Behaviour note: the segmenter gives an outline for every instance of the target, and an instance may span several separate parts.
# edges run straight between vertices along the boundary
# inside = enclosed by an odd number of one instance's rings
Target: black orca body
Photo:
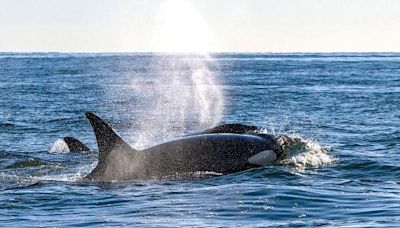
[[[160,179],[181,174],[187,175],[200,171],[227,174],[245,170],[254,167],[274,164],[280,158],[281,154],[277,140],[274,136],[266,134],[259,134],[254,131],[261,129],[257,127],[238,124],[229,124],[220,126],[195,134],[175,140],[157,145],[143,150],[136,150],[131,147],[105,122],[100,118],[92,113],[88,112],[86,116],[89,120],[95,133],[99,152],[98,163],[94,170],[84,178],[93,181],[123,181],[139,179]]]
[[[69,151],[74,152],[79,152],[90,151],[90,149],[80,141],[72,137],[64,137],[63,139],[66,144],[67,144]]]

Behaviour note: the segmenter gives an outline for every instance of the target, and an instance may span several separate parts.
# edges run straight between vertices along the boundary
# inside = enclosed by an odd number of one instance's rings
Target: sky
[[[400,52],[400,0],[135,0],[0,0],[0,52],[178,52],[371,52],[375,51]]]

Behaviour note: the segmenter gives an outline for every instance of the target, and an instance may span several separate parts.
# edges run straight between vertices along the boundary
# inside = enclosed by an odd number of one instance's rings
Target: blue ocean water
[[[41,53],[0,53],[0,226],[111,226],[115,225],[158,226],[211,226],[224,227],[247,226],[356,226],[361,227],[398,226],[400,221],[400,53],[296,53],[292,54],[246,53],[217,53],[210,56],[153,54],[148,53],[126,54],[113,53],[97,54]],[[224,103],[222,112],[209,112],[208,122],[247,123],[266,127],[271,134],[290,133],[329,149],[329,161],[315,164],[311,153],[303,156],[310,164],[301,167],[283,164],[244,171],[239,173],[196,180],[153,180],[124,183],[82,183],[78,180],[90,171],[97,162],[97,153],[61,153],[50,150],[56,140],[68,135],[76,136],[96,151],[96,142],[90,126],[84,116],[84,112],[93,111],[105,119],[133,146],[139,139],[143,126],[147,125],[149,144],[158,142],[199,130],[203,125],[198,124],[199,115],[186,110],[185,121],[164,118],[165,113],[174,118],[181,97],[186,96],[185,102],[195,98],[186,95],[188,90],[194,89],[186,79],[195,69],[205,69],[221,91]],[[188,83],[187,87],[160,86],[159,79]]]

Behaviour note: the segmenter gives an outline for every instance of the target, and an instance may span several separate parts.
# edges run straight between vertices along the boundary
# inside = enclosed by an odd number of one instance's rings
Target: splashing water
[[[310,139],[306,139],[296,134],[277,134],[275,128],[275,124],[271,124],[270,126],[272,134],[278,138],[278,143],[283,151],[284,155],[278,163],[285,166],[293,167],[297,169],[303,169],[307,167],[317,167],[330,164],[335,161],[335,158],[329,154],[331,148],[322,146],[316,142]],[[257,129],[256,133],[265,134],[271,134],[267,128],[262,128],[258,130]],[[277,125],[280,129],[280,125]]]
[[[295,135],[283,135],[278,138],[278,142],[281,146],[285,155],[279,163],[282,165],[294,167],[298,169],[303,169],[307,167],[316,167],[332,163],[335,159],[329,153],[330,149],[323,147],[317,143],[311,140],[302,138],[302,137]]]
[[[48,152],[51,153],[66,153],[70,152],[69,148],[65,141],[62,139],[57,139],[51,146]]]

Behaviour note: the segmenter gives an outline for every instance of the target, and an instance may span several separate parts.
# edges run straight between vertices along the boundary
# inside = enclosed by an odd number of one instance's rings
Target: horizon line
[[[320,53],[343,54],[350,53],[348,54],[355,53],[361,53],[359,54],[368,53],[400,53],[400,51],[223,51],[201,52],[180,52],[158,51],[0,51],[0,54],[25,54],[30,53],[35,54],[33,53],[40,54],[58,54],[56,53],[65,54],[180,54],[184,55],[189,54],[195,54],[199,55],[204,54],[233,54],[238,53],[261,54],[283,54],[294,53],[292,54],[298,53],[300,54],[305,53],[316,54]]]

